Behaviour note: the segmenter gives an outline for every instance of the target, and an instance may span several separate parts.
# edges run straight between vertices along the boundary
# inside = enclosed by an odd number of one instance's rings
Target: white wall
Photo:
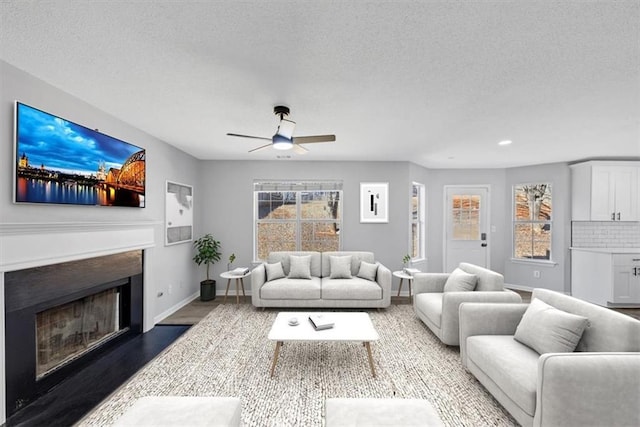
[[[517,184],[532,183],[552,183],[552,264],[522,261],[512,261],[511,256],[513,237],[512,231],[507,232],[505,244],[507,250],[504,260],[505,281],[519,288],[528,289],[540,287],[566,293],[570,293],[570,257],[569,250],[571,234],[570,214],[571,202],[570,169],[566,163],[556,163],[526,167],[512,168],[506,170],[506,183],[502,197],[505,201],[507,214],[506,220],[509,227],[512,219],[512,187]],[[534,278],[534,271],[540,271],[540,278]]]
[[[175,148],[95,108],[83,101],[60,90],[0,60],[0,174],[1,178],[0,193],[0,221],[4,224],[12,223],[99,222],[155,222],[155,244],[150,266],[146,266],[153,275],[152,293],[164,292],[162,297],[153,299],[152,313],[155,318],[182,301],[199,292],[199,284],[196,267],[191,260],[192,250],[190,243],[167,247],[164,246],[164,186],[167,179],[194,185],[198,175],[199,161]],[[14,147],[14,103],[15,99],[59,116],[126,141],[146,149],[147,174],[145,208],[110,207],[12,204],[13,194]]]

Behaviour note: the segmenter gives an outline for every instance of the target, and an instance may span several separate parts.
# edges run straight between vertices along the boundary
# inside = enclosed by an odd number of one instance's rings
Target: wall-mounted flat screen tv
[[[144,149],[16,101],[15,113],[15,203],[36,203],[144,207],[145,203],[146,158]]]

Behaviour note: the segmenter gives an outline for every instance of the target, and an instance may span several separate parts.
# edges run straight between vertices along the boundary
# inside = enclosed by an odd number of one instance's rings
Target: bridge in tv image
[[[146,155],[144,149],[91,129],[18,102],[16,106],[16,161],[15,202],[144,207],[145,201],[145,185]]]
[[[29,158],[25,152],[19,158],[17,170],[16,197],[16,202],[73,204],[88,205],[144,207],[146,161],[145,156],[145,150],[140,150],[129,156],[120,168],[110,167],[108,172],[104,161],[99,162],[95,173],[88,174],[64,172],[47,168],[44,164],[35,167],[29,163]]]

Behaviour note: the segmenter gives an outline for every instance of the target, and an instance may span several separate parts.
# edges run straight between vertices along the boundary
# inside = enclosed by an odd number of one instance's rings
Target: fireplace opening
[[[32,268],[5,273],[5,349],[6,399],[7,417],[12,415],[71,376],[75,376],[113,348],[142,333],[143,297],[142,250]]]
[[[36,314],[36,379],[39,380],[61,367],[69,363],[98,346],[128,330],[128,325],[122,328],[120,316],[121,287],[110,289],[61,305],[45,310]]]

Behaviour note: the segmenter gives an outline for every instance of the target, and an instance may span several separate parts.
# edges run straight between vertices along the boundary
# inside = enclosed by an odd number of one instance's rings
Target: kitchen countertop
[[[571,250],[602,253],[619,254],[640,254],[640,248],[588,248],[574,247],[570,247],[570,251]]]

